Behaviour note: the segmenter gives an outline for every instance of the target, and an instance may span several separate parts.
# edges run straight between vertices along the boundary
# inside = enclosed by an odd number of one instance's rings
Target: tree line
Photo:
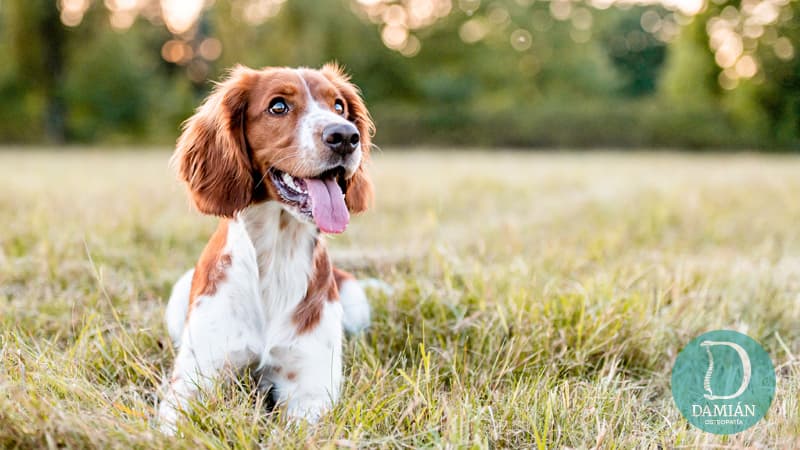
[[[171,144],[181,124],[228,66],[239,63],[255,67],[270,65],[317,66],[334,59],[345,66],[363,91],[378,127],[378,145],[452,145],[510,147],[622,147],[790,150],[800,148],[800,2],[785,0],[698,0],[696,11],[682,11],[669,4],[640,6],[595,2],[510,0],[384,0],[219,0],[195,10],[168,10],[164,2],[148,0],[5,0],[0,6],[0,141],[8,143],[60,143]]]

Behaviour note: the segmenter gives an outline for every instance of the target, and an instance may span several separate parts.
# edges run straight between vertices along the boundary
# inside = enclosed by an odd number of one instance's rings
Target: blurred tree
[[[800,134],[800,59],[798,55],[800,43],[800,1],[791,1],[782,12],[775,33],[765,31],[767,39],[758,47],[757,52],[761,65],[759,74],[754,81],[761,85],[754,94],[765,111],[769,119],[769,124],[779,141],[784,144],[796,143]]]
[[[70,62],[73,68],[64,81],[64,94],[71,107],[68,122],[71,138],[83,141],[94,141],[120,135],[141,135],[145,133],[148,115],[156,113],[150,103],[159,104],[154,95],[164,95],[153,91],[153,87],[159,85],[154,80],[154,65],[152,59],[142,58],[146,53],[141,47],[141,40],[109,31],[96,30],[99,38],[85,41],[80,50],[71,55]]]
[[[700,20],[694,20],[683,28],[678,38],[670,45],[663,80],[661,87],[668,100],[677,103],[688,102],[692,104],[703,105],[708,104],[719,95],[720,90],[717,80],[720,71],[714,61],[713,53],[708,48],[704,22]]]
[[[616,25],[607,30],[602,39],[606,52],[623,81],[622,92],[627,95],[636,97],[653,93],[656,89],[659,77],[665,57],[665,52],[666,45],[653,34],[644,29],[642,25],[643,19],[655,13],[658,17],[666,12],[662,9],[648,8],[635,8],[625,12],[620,16]],[[653,20],[662,20],[658,18]]]
[[[267,65],[316,66],[334,60],[344,64],[364,92],[379,129],[378,143],[543,146],[797,146],[800,141],[800,99],[798,95],[798,2],[781,0],[722,0],[698,4],[699,10],[682,12],[654,5],[601,8],[587,1],[475,0],[297,0],[161,1],[7,0],[1,4],[0,65],[0,140],[49,141],[173,141],[180,123],[228,67],[239,62],[256,68]]]
[[[66,105],[61,88],[65,67],[64,48],[68,35],[52,0],[8,0],[3,4],[7,10],[5,16],[12,60],[14,61],[15,75],[19,84],[15,87],[33,95],[39,95],[43,104],[43,129],[50,142],[61,143],[65,141],[65,123]]]
[[[725,133],[722,128],[729,127],[729,134],[744,144],[766,148],[777,145],[798,147],[800,139],[800,61],[794,54],[794,45],[800,41],[800,28],[796,19],[800,13],[800,2],[787,2],[782,7],[779,3],[727,1],[721,0],[709,4],[705,10],[695,16],[683,27],[679,38],[670,45],[667,67],[661,89],[665,99],[686,117],[706,116],[706,123],[715,123],[720,135]],[[703,128],[697,124],[688,126]]]

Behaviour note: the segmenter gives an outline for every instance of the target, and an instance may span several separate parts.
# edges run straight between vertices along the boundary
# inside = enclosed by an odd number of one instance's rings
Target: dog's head
[[[322,232],[341,233],[349,222],[349,213],[364,211],[371,203],[373,190],[365,165],[368,158],[373,124],[358,90],[337,65],[326,65],[321,70],[280,68],[249,69],[240,65],[232,69],[228,78],[220,83],[186,123],[179,139],[173,159],[180,176],[187,184],[197,207],[202,213],[230,217],[254,202],[276,201],[301,220],[313,220]]]

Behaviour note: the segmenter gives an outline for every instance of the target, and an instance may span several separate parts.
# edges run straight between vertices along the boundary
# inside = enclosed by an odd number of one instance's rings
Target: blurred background
[[[0,0],[0,144],[133,144],[172,145],[181,125],[229,65],[240,63],[254,67],[269,65],[316,66],[333,59],[344,65],[362,89],[378,126],[378,145],[414,145],[582,148],[756,149],[770,151],[800,150],[800,2],[793,0],[655,0],[635,1],[589,0]]]

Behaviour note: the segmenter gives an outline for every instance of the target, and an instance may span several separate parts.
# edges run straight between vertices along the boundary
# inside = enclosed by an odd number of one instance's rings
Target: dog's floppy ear
[[[351,83],[347,74],[336,64],[326,64],[321,70],[322,74],[333,83],[342,95],[347,104],[348,120],[356,125],[360,135],[362,158],[361,164],[355,173],[347,182],[345,197],[346,204],[351,212],[356,213],[365,211],[372,203],[374,195],[373,185],[367,170],[371,145],[371,138],[374,133],[374,125],[364,102],[357,87]]]
[[[238,211],[248,206],[252,199],[254,187],[253,170],[244,135],[244,124],[249,93],[251,88],[257,81],[258,73],[243,66],[235,66],[227,79],[219,83],[205,101],[183,125],[183,131],[177,142],[176,150],[172,158],[172,164],[176,166],[180,178],[186,182],[196,206],[202,213],[220,216],[231,217]]]

